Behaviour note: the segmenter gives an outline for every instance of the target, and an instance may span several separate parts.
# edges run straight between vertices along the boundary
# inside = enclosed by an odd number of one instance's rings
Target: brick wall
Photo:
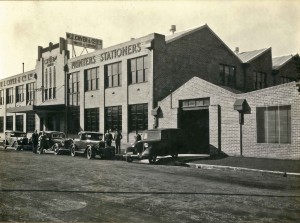
[[[239,113],[232,107],[237,99],[246,99],[251,109],[251,114],[245,114],[244,119],[244,125],[242,126],[243,136],[243,156],[252,157],[261,157],[285,159],[300,159],[300,96],[296,86],[295,82],[242,94],[236,94],[196,77],[194,77],[166,98],[159,102],[162,112],[162,116],[159,121],[159,127],[177,127],[178,120],[179,100],[210,97],[209,118],[210,144],[213,149],[218,149],[227,154],[233,156],[240,156],[240,136]],[[277,106],[279,105],[291,105],[292,141],[291,144],[275,144],[257,143],[256,118],[256,107],[267,106]]]

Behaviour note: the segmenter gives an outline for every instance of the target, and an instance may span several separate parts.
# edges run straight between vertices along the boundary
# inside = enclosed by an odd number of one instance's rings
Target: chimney
[[[174,34],[176,30],[176,25],[171,25],[171,27],[169,31],[172,33],[170,34]]]
[[[235,51],[234,51],[237,55],[239,52],[239,47],[235,47]]]
[[[23,67],[23,74],[24,72],[24,62],[22,63]]]

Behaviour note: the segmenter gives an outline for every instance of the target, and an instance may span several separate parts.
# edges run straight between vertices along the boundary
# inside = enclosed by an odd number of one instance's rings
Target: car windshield
[[[143,135],[143,140],[157,140],[161,139],[161,132],[159,131],[147,131],[149,132],[144,132]]]
[[[26,137],[26,133],[11,133],[11,135],[9,136],[14,137]]]
[[[52,136],[52,138],[56,138],[60,139],[61,138],[65,138],[65,134],[63,133],[53,133]]]
[[[103,136],[103,134],[95,133],[87,133],[82,135],[82,140],[102,140]]]

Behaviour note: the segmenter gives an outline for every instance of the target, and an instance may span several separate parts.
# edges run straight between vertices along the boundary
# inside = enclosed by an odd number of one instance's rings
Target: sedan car
[[[165,156],[170,155],[175,158],[176,158],[183,148],[184,141],[180,129],[172,128],[166,128],[162,129],[145,130],[142,135],[142,140],[137,142],[130,147],[126,149],[125,159],[130,162],[134,159],[148,159],[150,163],[155,163],[157,156]]]
[[[39,138],[38,146],[37,147],[37,151],[39,154],[46,153],[53,153],[56,155],[63,153],[70,153],[70,149],[72,144],[72,139],[69,139],[65,137],[65,133],[64,132],[54,131],[44,131],[42,135]]]
[[[102,133],[96,132],[84,131],[82,131],[78,133],[78,138],[74,139],[71,148],[71,154],[72,156],[76,156],[78,154],[85,154],[89,160],[90,159],[95,158],[96,154],[97,155],[101,158],[110,158],[114,157],[115,153],[115,147],[113,146],[106,146],[104,141],[103,140],[104,135]]]
[[[28,135],[24,132],[18,131],[6,131],[5,134],[5,138],[3,142],[4,149],[6,149],[8,147],[12,147],[16,150],[21,150],[21,149],[25,150],[30,150],[33,148],[31,140],[26,136]]]

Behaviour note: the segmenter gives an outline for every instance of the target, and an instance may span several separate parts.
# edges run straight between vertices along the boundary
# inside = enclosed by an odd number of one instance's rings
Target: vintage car
[[[170,155],[174,158],[178,157],[178,153],[180,153],[183,149],[184,144],[184,140],[180,129],[174,128],[166,128],[162,129],[145,130],[142,135],[142,140],[134,143],[132,146],[127,148],[124,156],[129,163],[135,159],[148,159],[150,163],[155,163],[157,156],[165,156]]]
[[[4,149],[7,149],[7,147],[12,147],[16,150],[30,150],[33,148],[32,144],[31,139],[28,138],[26,133],[25,132],[17,131],[6,131],[5,134],[5,138],[3,142]]]
[[[78,133],[78,138],[74,139],[71,148],[71,154],[72,156],[76,156],[78,154],[86,154],[87,158],[90,159],[95,158],[96,154],[97,155],[101,158],[113,158],[115,154],[115,147],[113,146],[106,146],[104,141],[103,140],[104,135],[102,133],[96,132],[82,131]]]
[[[44,131],[42,135],[39,138],[39,140],[37,148],[37,152],[38,154],[47,153],[53,153],[56,155],[63,153],[70,153],[70,149],[72,144],[72,139],[67,139],[64,132],[54,131]]]

